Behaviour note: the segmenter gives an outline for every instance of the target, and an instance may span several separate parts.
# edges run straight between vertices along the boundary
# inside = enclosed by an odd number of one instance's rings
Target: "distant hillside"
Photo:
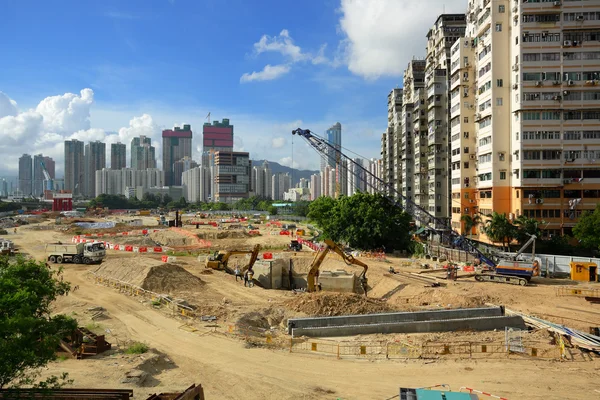
[[[280,164],[276,162],[267,160],[271,169],[273,174],[280,173],[290,173],[293,178],[293,185],[299,182],[301,178],[306,178],[304,179],[310,180],[310,176],[313,174],[317,174],[320,172],[317,170],[312,171],[310,170],[303,170],[293,169],[289,167]],[[252,166],[261,166],[265,160],[252,160]]]

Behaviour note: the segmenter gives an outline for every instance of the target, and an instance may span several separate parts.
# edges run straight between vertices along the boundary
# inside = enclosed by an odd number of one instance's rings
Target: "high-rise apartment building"
[[[288,191],[291,187],[291,177],[289,173],[277,173],[272,176],[272,200],[284,200],[284,193]]]
[[[163,159],[162,157],[165,183],[166,186],[172,186],[175,184],[174,171],[174,163],[186,157],[192,157],[192,131],[190,125],[183,125],[183,128],[177,127],[171,130],[162,130],[163,148]]]
[[[427,125],[426,108],[424,94],[425,68],[426,64],[425,60],[414,59],[410,61],[407,68],[404,72],[403,80],[404,84],[400,132],[401,139],[400,148],[401,175],[402,187],[401,192],[407,198],[417,203],[423,202],[424,206],[428,199],[427,159],[426,155],[427,147]]]
[[[310,200],[313,201],[320,197],[321,195],[321,175],[319,174],[312,174],[310,178]]]
[[[111,164],[110,168],[114,170],[118,170],[126,168],[126,144],[118,142],[119,143],[111,143]]]
[[[96,181],[96,171],[104,169],[106,166],[106,145],[104,142],[96,141],[94,142],[90,142],[85,145],[84,158],[85,158],[84,165],[84,195],[88,197],[95,197]]]
[[[63,142],[65,146],[64,159],[65,166],[64,169],[64,184],[65,190],[69,191],[75,195],[79,195],[83,193],[84,187],[84,142],[74,139]]]
[[[197,166],[197,167],[184,171],[182,175],[182,183],[185,200],[191,203],[208,201],[208,191],[210,176],[210,171],[208,167]]]
[[[51,179],[56,179],[55,170],[55,162],[52,157],[44,156],[43,158],[44,164],[48,173],[49,174]]]
[[[138,170],[130,168],[126,168],[119,170],[105,168],[95,171],[95,197],[101,194],[122,195],[126,195],[129,187],[136,189],[136,195],[140,200],[150,187],[164,187],[163,174],[161,170],[155,168],[151,168],[143,170]]]
[[[331,192],[330,189],[331,185],[330,184],[330,178],[332,174],[333,169],[328,165],[326,165],[324,169],[325,170],[321,170],[320,175],[321,176],[320,183],[321,188],[320,191],[321,196],[334,197],[335,193]]]
[[[393,182],[394,172],[394,160],[393,137],[393,131],[388,128],[382,135],[381,142],[381,157],[382,163],[381,178],[385,183],[389,185]],[[391,196],[392,194],[388,187],[384,188],[384,194]]]
[[[32,192],[33,196],[38,197],[43,196],[44,190],[44,186],[45,176],[44,176],[42,163],[44,163],[44,159],[45,157],[41,154],[37,154],[39,155],[34,155],[33,160],[33,177]]]
[[[367,188],[367,176],[365,170],[367,166],[365,160],[358,158],[353,158],[354,163],[349,163],[348,169],[347,186],[347,196],[351,196],[357,192],[365,192]]]
[[[32,195],[33,172],[32,165],[32,157],[28,154],[23,154],[19,159],[19,175],[18,186],[19,190],[23,196],[27,196]]]
[[[341,151],[342,141],[342,128],[341,123],[337,122],[328,129],[326,131],[325,137],[328,142],[338,150]],[[322,160],[322,163],[326,162],[331,168],[335,168],[338,161],[337,153],[333,150],[329,150],[327,160]],[[322,164],[322,169],[324,168],[324,165]]]
[[[142,135],[142,136],[133,138],[131,144],[131,168],[137,170],[144,170],[149,168],[153,169],[156,168],[156,162],[155,147],[151,145],[151,138]]]
[[[249,157],[249,153],[245,152],[216,151],[214,154],[214,165],[212,168],[212,174],[213,178],[211,192],[213,202],[221,202],[232,203],[244,198],[249,198],[250,182],[250,176],[252,167]]]
[[[444,14],[439,16],[433,27],[428,31],[427,38],[425,80],[428,136],[427,140],[428,184],[428,212],[446,221],[451,217],[450,208],[451,193],[449,189],[450,183],[450,123],[451,111],[449,91],[450,85],[451,47],[454,42],[465,35],[466,25],[466,14]]]
[[[272,194],[272,171],[269,165],[268,161],[265,160],[261,166],[253,166],[253,181],[255,182],[254,195],[266,198],[271,198]]]
[[[197,163],[189,157],[185,157],[175,162],[173,168],[174,181],[173,184],[175,186],[182,186],[182,173],[190,169],[198,167]]]
[[[406,156],[407,149],[406,144],[401,150],[401,143],[411,139],[402,136],[401,125],[403,102],[403,89],[395,88],[388,95],[388,126],[387,131],[390,142],[390,152],[387,157],[390,163],[390,183],[397,192],[401,192],[402,188],[402,156]]]
[[[507,215],[512,221],[522,215],[546,221],[540,226],[546,234],[569,234],[583,211],[593,209],[600,197],[600,112],[600,31],[594,22],[600,20],[600,3],[595,1],[518,1],[470,0],[465,4],[467,8],[466,21],[461,14],[440,16],[428,34],[424,104],[427,110],[427,210],[441,218],[451,217],[452,227],[465,234],[478,233],[464,231],[462,216],[485,216],[495,211]],[[414,139],[414,200],[420,205],[419,175],[425,170],[416,153],[423,140],[420,129]],[[382,146],[384,177],[389,178],[389,145],[384,135]],[[409,91],[406,86],[403,92],[412,94],[417,105],[416,87]],[[413,123],[421,115],[413,108]],[[403,177],[403,188],[411,182]]]

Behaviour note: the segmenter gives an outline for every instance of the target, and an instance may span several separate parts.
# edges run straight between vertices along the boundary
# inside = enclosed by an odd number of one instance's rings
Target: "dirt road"
[[[449,384],[455,390],[462,386],[469,386],[514,399],[588,399],[598,397],[594,390],[598,372],[597,363],[587,362],[566,363],[519,360],[477,361],[464,360],[412,361],[405,362],[340,360],[255,348],[245,348],[241,342],[218,335],[206,334],[202,336],[179,329],[179,322],[107,287],[96,285],[84,275],[88,267],[65,265],[65,278],[80,288],[61,301],[78,302],[105,307],[111,317],[108,327],[117,338],[130,338],[147,343],[169,357],[178,367],[157,376],[161,383],[159,388],[135,388],[136,398],[142,398],[145,393],[184,388],[194,382],[203,384],[208,399],[316,399],[385,399],[396,395],[400,386],[411,387],[428,386],[443,383]],[[88,359],[79,361],[73,360],[52,364],[46,373],[69,372],[75,386],[102,387],[126,387],[119,383],[120,366],[105,370],[96,369],[101,360]],[[16,243],[25,248],[34,256],[42,257],[42,244],[61,236],[53,232],[36,232],[30,235],[22,234],[14,237]]]

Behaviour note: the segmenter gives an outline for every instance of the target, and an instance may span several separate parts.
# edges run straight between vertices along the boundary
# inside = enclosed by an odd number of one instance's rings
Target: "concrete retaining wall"
[[[476,308],[411,312],[391,313],[369,314],[327,317],[288,319],[288,333],[292,334],[292,329],[303,328],[336,327],[341,327],[351,325],[362,325],[377,324],[402,323],[426,321],[487,317],[496,317],[505,315],[503,307],[487,307],[483,308]]]
[[[389,333],[415,333],[442,332],[464,330],[484,331],[498,329],[503,329],[506,327],[525,329],[525,325],[523,319],[518,316],[498,316],[494,317],[487,317],[460,319],[453,319],[387,323],[322,327],[306,328],[294,328],[291,336],[328,337],[350,336],[364,334]]]

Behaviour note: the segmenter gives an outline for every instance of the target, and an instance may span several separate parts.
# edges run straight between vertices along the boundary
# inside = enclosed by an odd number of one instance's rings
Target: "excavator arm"
[[[247,270],[252,270],[252,269],[258,258],[259,253],[261,248],[261,244],[256,244],[251,252],[250,251],[251,256],[248,265],[243,268],[242,273],[243,273]]]
[[[324,248],[316,254],[311,265],[307,278],[307,292],[312,292],[316,291],[316,277],[320,267],[330,249],[329,245],[326,243]]]
[[[330,240],[325,240],[325,243],[329,246],[331,250],[338,254],[344,261],[348,265],[354,265],[362,267],[363,269],[362,273],[359,276],[359,281],[363,289],[365,296],[367,293],[367,281],[366,274],[368,269],[367,265],[350,254],[346,254],[341,247],[337,244]]]

